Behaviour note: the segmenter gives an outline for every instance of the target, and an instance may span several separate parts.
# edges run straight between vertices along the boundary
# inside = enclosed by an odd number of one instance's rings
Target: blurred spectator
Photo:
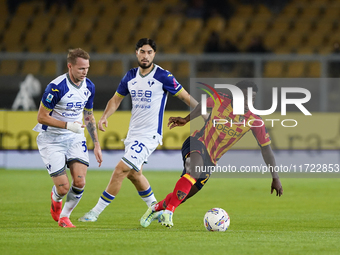
[[[331,78],[340,77],[340,61],[330,61],[329,64],[329,77]],[[337,55],[339,55],[340,53],[340,46],[339,42],[335,42],[334,41],[333,46],[332,54]]]
[[[204,0],[189,0],[187,4],[187,9],[186,7],[185,13],[188,18],[204,18],[205,14],[205,9],[206,11]]]
[[[236,45],[232,43],[229,39],[226,39],[224,43],[221,48],[221,52],[226,53],[235,53],[239,52],[239,50]]]
[[[230,1],[224,0],[205,0],[206,12],[206,16],[205,18],[213,17],[214,16],[219,15],[226,19],[229,19],[232,15],[234,11],[233,5],[228,2]]]
[[[232,43],[229,39],[226,39],[222,45],[221,48],[221,52],[223,53],[227,53],[234,54],[239,52],[239,50],[236,45]],[[231,72],[234,68],[236,64],[236,62],[232,62],[228,61],[230,62],[222,62],[221,64],[221,68],[220,68],[223,72],[227,73]]]
[[[24,2],[24,0],[7,0],[7,6],[8,10],[11,15],[15,14],[16,11],[18,7],[21,2]]]
[[[60,9],[62,6],[66,6],[68,11],[72,11],[75,1],[76,0],[45,0],[45,10],[48,12],[53,5],[56,4],[57,4]]]
[[[262,37],[258,36],[253,36],[249,45],[246,50],[247,53],[266,53],[271,52],[267,49],[266,49],[263,43]]]
[[[204,53],[217,53],[221,51],[220,40],[219,34],[217,32],[213,31],[210,35],[209,38],[206,43],[204,47]]]

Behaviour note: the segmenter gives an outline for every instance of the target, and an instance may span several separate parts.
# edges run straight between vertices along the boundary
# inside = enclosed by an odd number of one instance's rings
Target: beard
[[[141,62],[138,61],[139,66],[143,69],[148,69],[150,67],[152,67],[150,66],[154,63],[152,62],[148,64],[145,64]]]

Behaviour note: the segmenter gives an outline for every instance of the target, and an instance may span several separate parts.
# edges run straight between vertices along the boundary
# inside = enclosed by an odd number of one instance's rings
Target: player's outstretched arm
[[[280,196],[283,194],[283,190],[282,185],[277,172],[273,171],[274,170],[276,165],[275,158],[270,145],[265,145],[267,146],[261,147],[261,152],[264,160],[269,169],[273,179],[272,181],[271,188],[271,195],[275,189],[276,192],[276,196]]]
[[[195,108],[184,118],[180,117],[171,117],[169,118],[168,127],[171,129],[178,126],[183,126],[187,123],[201,115],[201,110],[200,112],[201,107],[201,103],[198,103]]]
[[[113,97],[109,100],[107,104],[103,114],[98,123],[98,129],[105,132],[104,125],[107,129],[108,125],[108,121],[107,118],[109,117],[117,110],[123,99],[119,94],[115,93]]]
[[[198,104],[198,102],[183,88],[179,94],[176,96],[184,102],[189,106],[192,108],[195,108]]]
[[[103,160],[102,157],[102,153],[98,137],[98,135],[96,127],[96,122],[93,113],[93,111],[90,111],[84,110],[84,116],[85,124],[89,133],[94,144],[94,152],[96,159],[99,164],[99,168],[100,167]]]

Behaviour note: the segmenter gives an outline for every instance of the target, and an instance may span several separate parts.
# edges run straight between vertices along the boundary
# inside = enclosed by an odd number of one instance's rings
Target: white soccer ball
[[[223,232],[227,230],[230,224],[230,218],[228,214],[224,209],[220,208],[211,208],[205,215],[203,220],[205,228],[209,231],[219,231]]]

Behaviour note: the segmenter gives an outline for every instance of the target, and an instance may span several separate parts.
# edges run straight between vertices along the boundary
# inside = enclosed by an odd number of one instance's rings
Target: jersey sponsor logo
[[[63,112],[62,115],[64,117],[76,117],[80,115],[81,113],[82,112],[77,112],[79,113],[75,112],[70,113],[68,112]]]
[[[52,87],[52,92],[59,92],[59,90],[57,89],[53,89]]]
[[[46,101],[49,103],[51,103],[54,96],[53,95],[49,93],[46,98]]]
[[[69,98],[70,98],[75,94],[69,94],[71,95],[67,96]]]
[[[133,84],[131,85],[135,85],[137,82],[137,81],[135,81],[131,83]]]

